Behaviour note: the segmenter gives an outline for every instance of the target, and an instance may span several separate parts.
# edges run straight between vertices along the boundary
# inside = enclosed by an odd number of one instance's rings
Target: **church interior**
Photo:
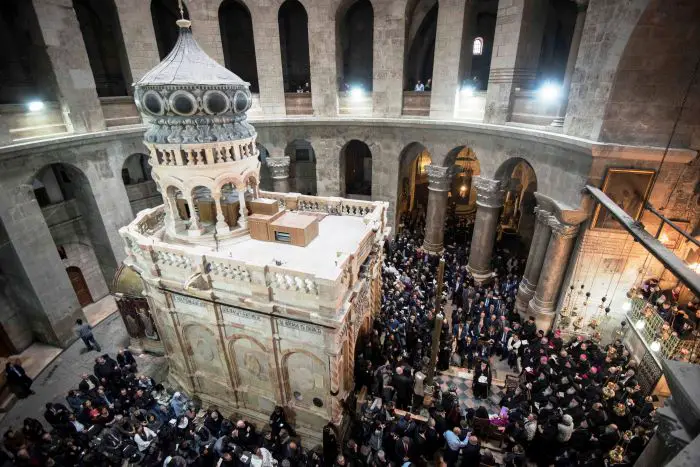
[[[72,466],[509,467],[683,467],[700,465],[700,2],[690,0],[2,0],[0,8],[0,232],[0,433],[0,466]]]

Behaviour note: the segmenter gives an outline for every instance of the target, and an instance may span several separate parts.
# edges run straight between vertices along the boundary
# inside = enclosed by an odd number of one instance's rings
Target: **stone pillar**
[[[429,193],[426,217],[425,237],[423,247],[426,250],[433,253],[440,253],[443,249],[444,227],[448,196],[453,175],[453,171],[451,167],[444,167],[433,165],[429,165],[425,167],[429,180]]]
[[[62,107],[65,121],[70,130],[79,133],[105,130],[105,122],[97,92],[94,78],[75,11],[71,0],[32,0],[41,33],[55,78],[57,94]]]
[[[11,244],[11,248],[5,248],[0,252],[3,268],[12,273],[13,279],[12,283],[24,318],[36,340],[48,344],[65,348],[76,339],[73,330],[77,318],[85,318],[63,264],[58,254],[55,243],[30,185],[22,184],[20,180],[11,181],[6,184],[7,190],[0,190],[0,229],[4,229],[5,233]],[[6,331],[20,332],[5,323]],[[22,323],[14,323],[21,328]]]
[[[551,213],[536,206],[535,210],[536,220],[535,227],[524,274],[517,293],[515,307],[518,312],[525,313],[527,310],[529,302],[533,298],[543,265],[545,255],[551,235],[551,230],[548,223]]]
[[[219,235],[230,232],[230,228],[226,222],[221,205],[221,192],[213,194],[214,198],[216,211],[216,233]]]
[[[487,90],[484,121],[488,123],[503,124],[509,120],[515,88],[527,89],[533,87],[536,76],[544,26],[546,21],[546,0],[511,0],[499,2],[488,86]]]
[[[387,2],[374,2],[373,55],[373,87],[372,91],[373,105],[373,115],[381,117],[400,117],[402,112],[403,96],[403,85],[405,34],[406,21],[405,17],[406,1],[391,1]]]
[[[454,117],[454,107],[457,93],[461,83],[462,63],[461,64],[463,36],[469,35],[469,31],[465,30],[465,18],[469,13],[471,6],[471,0],[443,0],[439,2],[433,69],[433,83],[431,91],[430,118],[448,119]]]
[[[285,193],[290,192],[289,170],[290,166],[290,157],[286,156],[281,157],[267,158],[266,162],[271,172],[273,183],[273,190],[276,192],[280,192]]]
[[[312,104],[314,117],[332,117],[337,116],[338,108],[338,88],[336,63],[336,28],[335,9],[331,7],[337,3],[325,1],[327,2],[314,2],[313,7],[307,9],[308,19],[308,29],[311,89]]]
[[[202,234],[203,230],[200,225],[199,220],[199,216],[195,202],[195,199],[190,196],[186,197],[186,201],[190,209],[190,224],[188,228],[188,235],[193,236],[198,236]]]
[[[239,205],[239,214],[240,214],[238,222],[238,226],[241,228],[247,228],[248,213],[246,204],[245,195],[246,191],[244,187],[244,189],[238,191]]]
[[[192,22],[191,28],[193,36],[204,52],[213,59],[217,61],[220,65],[225,66],[225,62],[218,13],[221,4],[221,0],[198,0],[185,2],[188,10],[189,16]],[[143,2],[149,6],[151,2]],[[148,16],[150,19],[150,11]]]
[[[491,264],[493,249],[495,244],[498,224],[504,201],[504,192],[500,181],[476,176],[473,181],[477,191],[477,209],[475,223],[471,243],[469,260],[467,268],[477,282],[482,282],[492,277]]]
[[[575,239],[579,226],[564,223],[551,215],[548,220],[552,233],[545,255],[544,260],[533,299],[529,302],[527,314],[536,318],[537,328],[547,332],[552,326],[555,316],[556,303],[574,244]]]
[[[589,0],[575,0],[578,11],[565,71],[565,74],[561,90],[562,94],[557,116],[550,125],[553,127],[563,127],[568,103],[568,98],[570,90],[572,78],[581,42],[587,11]]]
[[[116,7],[128,62],[132,81],[136,82],[148,71],[156,66],[160,61],[150,9],[150,2],[145,2],[141,0],[115,0]]]
[[[278,20],[278,7],[261,7],[251,11],[254,28],[254,38],[260,97],[260,102],[264,115],[286,115],[282,66]]]

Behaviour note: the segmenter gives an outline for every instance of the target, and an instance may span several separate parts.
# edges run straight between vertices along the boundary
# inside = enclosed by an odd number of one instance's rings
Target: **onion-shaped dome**
[[[145,143],[166,144],[190,144],[228,141],[250,138],[256,135],[254,128],[246,122],[246,111],[251,107],[252,99],[248,83],[226,68],[220,65],[203,51],[194,39],[188,20],[178,20],[179,37],[173,49],[161,63],[147,73],[134,85],[136,104],[149,126],[145,136]]]

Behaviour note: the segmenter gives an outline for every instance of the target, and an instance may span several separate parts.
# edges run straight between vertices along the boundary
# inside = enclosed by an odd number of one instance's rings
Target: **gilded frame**
[[[656,171],[651,169],[608,168],[601,190],[608,196],[619,205],[620,203],[619,198],[625,187],[631,188],[635,197],[631,199],[632,203],[628,208],[621,206],[624,211],[638,221],[644,207],[643,202],[648,197]],[[602,206],[599,202],[596,207],[593,219],[590,227],[597,230],[618,231],[624,230],[620,224],[608,213],[601,215]],[[643,186],[643,193],[635,192],[630,176],[639,177],[638,184],[640,188]],[[628,177],[626,185],[624,182],[624,176]],[[618,182],[622,179],[622,183]],[[614,182],[618,180],[617,184]]]

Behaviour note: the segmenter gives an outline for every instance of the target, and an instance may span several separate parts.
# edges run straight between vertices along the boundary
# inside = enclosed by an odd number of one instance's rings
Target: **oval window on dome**
[[[170,106],[173,112],[179,115],[188,116],[193,115],[197,109],[197,104],[194,96],[189,93],[182,91],[177,91],[170,96]]]
[[[234,109],[236,113],[240,113],[245,111],[249,108],[250,104],[250,98],[249,94],[242,91],[237,91],[234,97]]]
[[[149,91],[144,94],[142,98],[143,106],[149,113],[156,115],[162,115],[164,112],[164,103],[162,97],[157,93],[153,91]]]
[[[217,115],[225,112],[228,110],[229,104],[228,98],[223,92],[219,91],[207,91],[204,95],[203,101],[204,109],[210,114]]]

